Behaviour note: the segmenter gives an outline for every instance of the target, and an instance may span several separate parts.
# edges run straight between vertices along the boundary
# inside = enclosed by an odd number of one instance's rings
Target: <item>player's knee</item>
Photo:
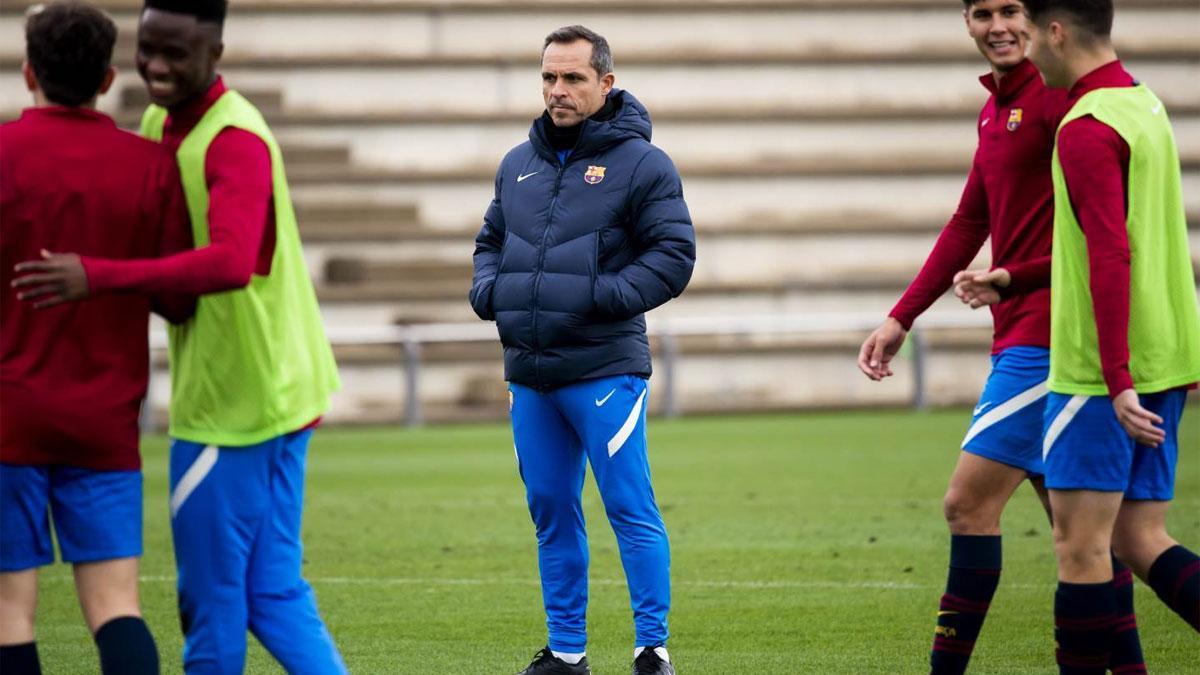
[[[1164,551],[1176,543],[1165,530],[1158,528],[1126,527],[1118,527],[1114,529],[1112,541],[1112,552],[1126,565],[1136,570],[1147,569],[1152,562]]]
[[[978,497],[960,489],[951,488],[946,494],[943,501],[943,511],[945,519],[952,533],[957,534],[978,534],[989,533],[998,528],[998,513],[988,506],[986,502]]]
[[[1086,533],[1071,533],[1058,528],[1054,535],[1054,543],[1056,555],[1059,562],[1060,568],[1068,570],[1091,570],[1103,565],[1109,565],[1111,553],[1110,542],[1105,538],[1098,535],[1092,536]]]
[[[527,502],[532,514],[536,520],[541,514],[549,515],[556,514],[572,508],[579,499],[564,491],[560,486],[546,485],[526,485]]]

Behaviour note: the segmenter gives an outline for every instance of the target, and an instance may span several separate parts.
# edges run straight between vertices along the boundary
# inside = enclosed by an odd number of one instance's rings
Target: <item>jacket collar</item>
[[[572,158],[592,156],[624,141],[635,138],[651,139],[652,125],[649,114],[639,101],[629,92],[614,88],[608,95],[616,110],[611,119],[604,121],[590,119],[584,120],[577,142],[571,153]],[[529,134],[529,140],[537,153],[552,163],[558,164],[557,156],[545,133],[544,125],[553,123],[544,114],[533,122]]]

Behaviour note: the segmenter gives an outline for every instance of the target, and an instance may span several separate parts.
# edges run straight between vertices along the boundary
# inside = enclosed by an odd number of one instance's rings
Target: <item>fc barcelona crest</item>
[[[583,178],[586,183],[594,185],[604,181],[606,167],[600,166],[588,166]]]
[[[1023,117],[1023,109],[1019,108],[1013,108],[1010,112],[1006,127],[1009,132],[1013,132],[1017,130],[1021,124]]]

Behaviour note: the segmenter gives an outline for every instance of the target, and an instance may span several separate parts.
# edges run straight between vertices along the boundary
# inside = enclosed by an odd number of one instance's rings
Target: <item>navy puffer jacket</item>
[[[544,116],[533,123],[528,139],[504,157],[495,179],[495,194],[477,238],[470,303],[481,319],[496,321],[504,350],[506,380],[544,391],[581,380],[623,374],[651,375],[651,361],[643,314],[681,294],[691,277],[695,256],[694,232],[676,168],[664,152],[651,144],[651,119],[644,107],[630,93],[614,89],[610,94],[616,113],[607,121],[585,120],[575,147],[563,165],[543,132]]]

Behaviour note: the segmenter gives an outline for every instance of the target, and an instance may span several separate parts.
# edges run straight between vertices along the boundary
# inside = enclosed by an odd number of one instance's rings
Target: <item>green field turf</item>
[[[757,416],[651,421],[651,456],[656,488],[672,542],[674,593],[670,650],[682,675],[750,673],[926,673],[928,645],[945,572],[948,538],[941,515],[941,498],[967,419],[967,411],[919,413],[905,411]],[[545,641],[533,536],[506,426],[463,426],[418,430],[320,430],[311,450],[305,528],[306,574],[316,588],[323,612],[353,673],[514,674]],[[1004,575],[973,662],[973,673],[1053,673],[1052,603],[1055,574],[1049,530],[1031,489],[1022,487],[1007,513]],[[615,543],[590,477],[584,493],[592,543],[589,658],[597,675],[628,674],[634,634]],[[164,672],[179,673],[181,644],[174,604],[172,556],[167,515],[165,441],[146,442],[147,509],[144,605],[164,659]],[[97,672],[95,653],[75,603],[68,567],[58,565],[44,570],[38,632],[44,668],[48,674]],[[1144,647],[1153,673],[1200,673],[1200,639],[1139,583],[1136,595]],[[1200,548],[1200,409],[1192,402],[1182,433],[1183,452],[1171,525],[1178,539]],[[280,672],[264,651],[252,641],[248,673]]]

